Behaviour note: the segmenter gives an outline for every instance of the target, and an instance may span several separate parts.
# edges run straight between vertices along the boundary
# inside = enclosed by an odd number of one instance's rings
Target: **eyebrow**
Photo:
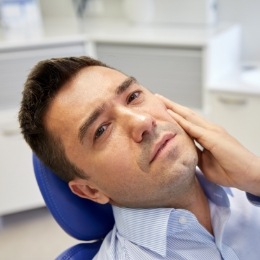
[[[88,130],[93,124],[100,116],[104,111],[105,109],[105,104],[103,103],[95,109],[94,110],[90,115],[83,123],[80,128],[78,134],[78,138],[81,143],[83,143],[83,139],[86,134]],[[124,93],[131,85],[137,82],[137,80],[133,77],[132,76],[127,78],[115,89],[115,95],[119,96],[120,95]]]

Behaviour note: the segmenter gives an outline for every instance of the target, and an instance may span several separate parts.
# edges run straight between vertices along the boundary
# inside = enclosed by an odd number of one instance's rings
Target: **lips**
[[[155,145],[153,147],[150,159],[150,163],[152,163],[158,156],[168,143],[171,139],[173,139],[175,135],[172,133],[168,133],[164,135],[155,143]]]

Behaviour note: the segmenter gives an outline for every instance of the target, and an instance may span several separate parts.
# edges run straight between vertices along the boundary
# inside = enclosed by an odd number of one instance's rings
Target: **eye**
[[[103,125],[97,129],[94,136],[94,140],[97,140],[99,137],[103,135],[103,134],[106,130],[108,126],[107,125]]]
[[[127,100],[127,104],[131,103],[131,102],[139,97],[141,92],[140,91],[136,91],[132,93],[128,96]]]

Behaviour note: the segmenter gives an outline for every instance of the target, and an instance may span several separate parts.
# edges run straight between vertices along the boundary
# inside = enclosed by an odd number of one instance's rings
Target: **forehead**
[[[73,107],[76,103],[77,106],[89,104],[91,106],[94,101],[110,95],[113,95],[114,91],[119,84],[127,78],[127,76],[120,72],[109,68],[98,66],[93,66],[91,67],[85,68],[80,71],[68,82],[61,88],[54,99],[54,102],[56,105]]]
[[[97,106],[114,95],[114,92],[118,85],[124,81],[127,77],[126,75],[116,70],[99,66],[92,66],[90,67],[84,68],[80,71],[68,82],[60,89],[55,97],[52,101],[49,107],[45,118],[45,122],[48,129],[59,133],[61,125],[64,130],[72,130],[72,126],[71,122],[78,124],[84,119],[92,108]]]
[[[88,102],[91,102],[94,98],[103,96],[101,94],[109,95],[114,93],[114,89],[123,81],[128,77],[126,75],[116,70],[104,67],[98,66],[94,66],[85,68],[78,72],[76,76],[61,89],[60,97],[63,95],[68,95],[72,98],[77,98],[81,95],[88,96]]]

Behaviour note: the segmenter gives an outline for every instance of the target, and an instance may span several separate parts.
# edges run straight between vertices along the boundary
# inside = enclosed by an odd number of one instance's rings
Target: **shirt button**
[[[187,222],[187,220],[185,216],[181,216],[179,219],[179,223],[182,224],[188,223]]]

